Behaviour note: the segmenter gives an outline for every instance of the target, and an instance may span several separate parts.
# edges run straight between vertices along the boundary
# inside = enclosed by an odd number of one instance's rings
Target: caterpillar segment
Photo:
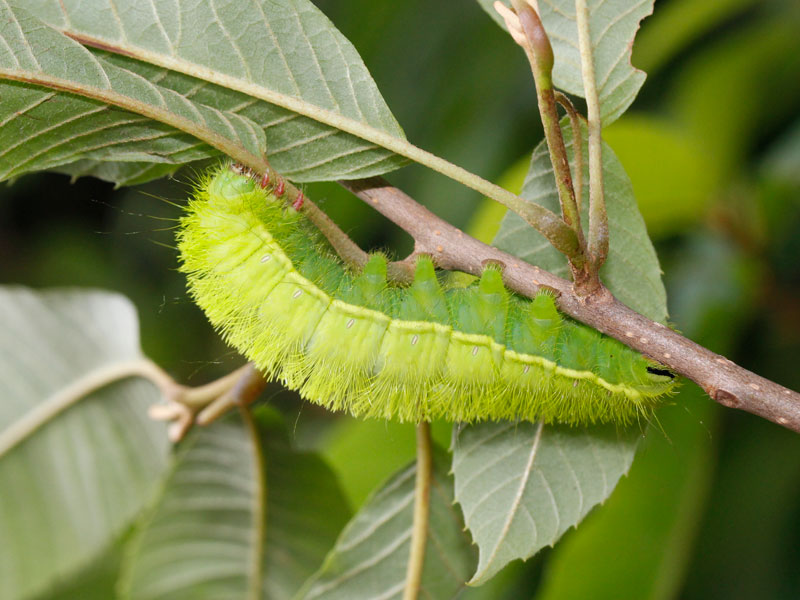
[[[303,214],[279,199],[261,180],[223,166],[201,180],[181,222],[178,242],[190,293],[228,342],[251,360],[268,376],[274,377],[309,400],[336,411],[347,411],[353,415],[415,422],[438,419],[464,422],[519,419],[580,425],[601,422],[627,423],[648,417],[661,398],[674,389],[675,379],[667,370],[620,343],[560,314],[551,295],[542,292],[530,301],[506,290],[499,267],[488,265],[477,283],[467,288],[443,288],[430,257],[418,258],[413,284],[403,286],[387,281],[387,257],[373,252],[364,268],[358,274],[346,268]]]

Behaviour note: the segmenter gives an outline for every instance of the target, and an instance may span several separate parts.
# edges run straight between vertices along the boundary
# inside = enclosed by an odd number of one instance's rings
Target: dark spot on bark
[[[724,405],[729,407],[736,408],[741,404],[737,396],[725,390],[717,390],[713,395],[714,399],[718,402]]]

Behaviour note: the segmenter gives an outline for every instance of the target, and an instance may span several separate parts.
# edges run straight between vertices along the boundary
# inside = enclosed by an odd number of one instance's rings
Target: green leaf
[[[146,409],[161,398],[154,385],[140,379],[124,378],[125,366],[145,363],[139,347],[137,319],[133,307],[121,296],[103,292],[58,291],[36,292],[24,288],[0,287],[0,398],[0,569],[0,597],[11,600],[43,593],[89,564],[127,528],[151,495],[166,466],[169,447],[164,426],[147,418]]]
[[[618,299],[641,314],[660,322],[665,322],[667,315],[665,290],[662,282],[660,265],[643,220],[638,210],[631,182],[611,148],[603,144],[603,171],[610,244],[608,259],[600,270],[601,279]],[[563,277],[568,277],[568,269],[565,257],[557,251],[540,235],[515,214],[509,213],[504,219],[494,245],[544,269]],[[522,197],[556,212],[560,211],[553,170],[545,143],[543,140],[533,152],[530,168],[522,190]],[[572,172],[576,171],[572,155],[572,133],[567,121],[561,121]],[[588,225],[588,185],[584,184],[583,204],[584,226]],[[584,142],[584,182],[588,182],[588,150]]]
[[[0,180],[34,170],[51,168],[81,159],[106,159],[118,156],[122,160],[141,162],[152,154],[155,162],[161,161],[160,154],[169,154],[176,150],[173,137],[162,137],[179,129],[204,140],[237,158],[258,161],[265,148],[264,132],[249,119],[190,101],[181,95],[156,85],[135,73],[122,69],[47,26],[27,12],[0,0],[0,36],[4,43],[0,55],[0,76],[70,91],[88,98],[24,87],[19,84],[7,83],[3,89],[9,97],[9,107],[4,100],[0,134],[3,150],[0,165]],[[101,102],[109,101],[128,110],[120,112]],[[195,154],[184,156],[179,148],[178,160],[197,158]],[[113,135],[119,128],[120,138]],[[145,119],[128,111],[149,117]]]
[[[169,90],[181,87],[182,93],[205,105],[246,115],[265,129],[268,137],[267,155],[274,168],[297,181],[366,177],[397,168],[403,160],[359,135],[371,130],[402,142],[404,135],[354,48],[308,0],[284,0],[280,2],[224,0],[157,2],[144,7],[137,0],[94,0],[90,1],[26,0],[25,8],[50,25],[91,46],[103,48],[122,55],[115,62],[128,70],[136,60],[165,71],[150,78]],[[342,129],[357,129],[356,135],[344,133]]]
[[[0,39],[9,38],[0,49],[0,77],[79,95],[142,115],[203,140],[214,149],[260,172],[270,164],[295,181],[349,179],[381,174],[412,160],[512,207],[519,202],[514,195],[472,173],[409,143],[383,102],[356,52],[308,0],[246,0],[180,0],[143,6],[136,0],[30,0],[25,6],[79,44],[69,45],[18,6],[18,0],[0,0],[0,12],[7,26],[0,29]],[[172,94],[174,73],[240,93],[241,102],[209,123],[207,111],[223,111],[213,94],[208,105],[193,104],[188,98],[194,94],[195,86]],[[260,124],[270,126],[266,151],[257,153],[236,143],[237,133],[232,127],[215,129],[223,121],[251,125],[255,122],[237,114],[258,103],[271,106],[252,108]],[[68,145],[73,152],[49,168],[97,158],[80,154],[81,147],[62,134],[54,143]],[[168,70],[151,84],[135,62]],[[148,155],[147,145],[137,147],[138,152],[123,152],[123,160],[140,164]],[[0,125],[12,122],[20,115],[0,112]],[[105,146],[132,141],[103,135]],[[60,114],[48,112],[49,118],[61,127]],[[9,177],[14,164],[6,158],[5,176]],[[92,162],[76,168],[98,172]],[[126,181],[141,181],[136,175],[122,173]],[[68,57],[54,68],[52,56]],[[175,105],[190,112],[170,113]],[[72,72],[78,72],[76,81],[68,78]],[[41,69],[40,57],[48,69]]]
[[[685,573],[690,568],[697,530],[712,484],[719,434],[717,425],[719,409],[698,386],[688,383],[670,405],[658,412],[658,426],[650,428],[628,477],[619,486],[602,511],[589,516],[578,531],[563,540],[549,558],[546,577],[537,600],[559,600],[635,598],[643,600],[666,600],[677,597],[683,587]],[[741,324],[753,307],[758,287],[755,265],[730,243],[705,233],[696,235],[683,249],[678,269],[671,269],[671,296],[680,327],[700,343],[726,354],[733,346]],[[579,568],[581,577],[574,576]]]
[[[528,423],[486,423],[461,429],[454,441],[453,471],[455,476],[455,497],[462,507],[466,523],[479,547],[479,564],[470,584],[478,584],[487,580],[516,558],[526,559],[546,546],[552,546],[566,530],[579,523],[592,507],[606,499],[620,478],[630,468],[639,432],[618,432],[613,426],[584,429]]]
[[[56,587],[37,597],[36,600],[74,600],[78,598],[82,600],[111,600],[117,598],[116,589],[126,535],[110,546],[106,548],[97,559],[87,567],[66,580],[59,580]]]
[[[164,489],[131,549],[124,568],[122,589],[124,597],[136,599],[159,598],[267,598],[274,600],[290,598],[320,564],[350,515],[333,473],[318,456],[291,450],[284,427],[271,414],[260,411],[245,420],[229,419],[198,431],[182,445]]]
[[[611,435],[604,429],[571,429],[527,424],[518,425],[490,424],[467,428],[462,431],[454,448],[454,467],[457,500],[464,508],[467,524],[479,546],[481,560],[472,582],[485,581],[511,560],[531,556],[547,545],[551,545],[570,527],[581,521],[590,508],[608,498],[617,481],[628,469],[635,453],[638,430]],[[610,148],[606,144],[603,149],[605,187],[610,236],[609,257],[601,271],[601,278],[618,298],[639,312],[663,323],[666,319],[666,297],[659,264],[634,198],[630,181]],[[493,244],[555,274],[567,277],[568,271],[565,258],[514,213],[508,213]],[[558,211],[559,207],[552,166],[543,141],[534,151],[529,172],[523,187],[522,197]],[[560,486],[558,494],[543,495],[549,504],[542,505],[542,498],[531,499],[534,492],[527,492],[527,485],[551,485],[550,465],[536,460],[537,455],[559,456],[563,453],[574,473],[591,473],[598,468],[607,475],[602,487],[580,478],[578,486]],[[468,483],[480,480],[485,465],[492,465],[492,474],[504,474],[504,493],[481,499],[480,490],[471,494]],[[569,155],[572,161],[572,130],[565,121],[562,125]],[[606,452],[599,463],[595,447],[599,438]],[[475,435],[479,443],[467,444],[462,440]],[[588,206],[588,190],[583,199],[584,214]],[[484,520],[493,514],[497,518],[487,524]],[[511,500],[515,484],[518,500]]]
[[[136,162],[107,162],[99,160],[83,159],[74,162],[56,167],[50,170],[64,174],[69,175],[74,179],[81,177],[93,177],[115,183],[119,186],[128,186],[146,183],[170,175],[183,165],[184,161],[178,160],[174,163],[170,161],[166,163]],[[204,161],[201,157],[198,162],[192,162],[193,166],[201,170]],[[216,156],[218,153],[207,146],[208,152]],[[197,145],[198,149],[206,145]]]
[[[537,600],[615,599],[623,597],[654,600],[666,600],[676,597],[690,555],[696,524],[708,491],[712,469],[714,448],[709,428],[713,428],[715,420],[711,401],[695,386],[682,391],[675,399],[677,404],[659,411],[659,426],[650,428],[627,478],[621,481],[616,491],[600,512],[590,515],[577,531],[563,540],[549,557],[545,580]]]
[[[415,486],[416,462],[395,474],[362,508],[344,530],[319,572],[308,583],[298,598],[309,600],[315,598],[351,600],[402,599],[410,546]],[[463,586],[474,565],[474,554],[469,537],[464,531],[460,513],[453,505],[453,488],[452,477],[448,475],[448,455],[438,450],[434,456],[434,470],[430,499],[431,504],[428,537],[420,598],[453,598]]]
[[[590,3],[589,27],[594,61],[596,83],[600,104],[601,117],[604,124],[609,124],[623,114],[634,100],[646,77],[645,73],[631,65],[631,48],[641,20],[652,13],[654,0],[598,0]],[[582,75],[575,4],[575,0],[538,0],[540,17],[551,42],[555,58],[553,73],[554,84],[567,93],[585,97]],[[506,27],[493,8],[494,0],[478,0],[481,5],[501,26]],[[512,0],[502,0],[508,7]]]
[[[19,83],[0,81],[0,94],[4,100],[0,107],[0,178],[8,179],[39,170],[51,169],[77,176],[91,175],[122,184],[143,182],[173,172],[182,164],[220,155],[219,151],[207,143],[168,124],[87,98],[48,90],[38,87],[27,87]],[[187,129],[194,129],[199,136],[212,139],[215,134],[231,136],[228,141],[231,145],[242,144],[226,123],[238,120],[249,131],[247,137],[255,141],[254,150],[264,147],[263,135],[256,125],[231,114],[219,114],[220,129],[201,131],[209,122],[197,121],[194,127],[184,124]],[[186,102],[187,113],[215,113],[208,108]],[[171,114],[162,118],[178,123],[179,117],[174,107]],[[160,94],[170,93],[157,86],[149,86],[149,91]],[[121,98],[132,106],[137,102],[134,97]],[[75,46],[74,42],[64,39],[65,46]]]
[[[80,44],[56,39],[54,31],[30,28],[32,16],[15,7],[3,35],[10,39],[2,76],[75,92],[88,98],[7,83],[1,84],[4,100],[0,120],[6,130],[30,132],[21,141],[18,134],[14,144],[36,138],[38,145],[67,145],[62,157],[48,157],[51,164],[59,165],[88,160],[179,164],[216,155],[220,150],[236,157],[236,153],[213,137],[217,134],[234,143],[242,136],[241,145],[259,161],[264,151],[255,152],[241,126],[266,131],[269,141],[266,154],[274,167],[296,181],[362,177],[383,173],[400,165],[403,160],[375,145],[300,114],[306,112],[364,125],[402,140],[402,133],[354,49],[316,8],[304,1],[277,3],[206,2],[204,6],[153,7],[150,12],[139,12],[139,3],[98,1],[87,3],[26,0],[24,8],[83,42],[129,55],[117,56],[95,50],[79,52]],[[124,86],[113,68],[108,83],[112,93],[106,96],[97,81],[82,82],[80,72],[109,71],[109,65],[131,72]],[[59,86],[51,67],[39,54],[70,57],[59,73],[68,85]],[[297,112],[230,89],[232,78],[253,94],[287,101]],[[5,178],[44,167],[32,163],[7,174]],[[142,98],[165,110],[156,114],[141,105]],[[34,37],[20,41],[15,19],[22,19],[24,35]],[[143,181],[143,176],[121,175],[116,181]],[[42,62],[45,68],[33,69],[24,59]],[[11,11],[15,4],[2,0],[0,10]],[[179,117],[199,118],[205,122],[184,123]],[[0,156],[12,166],[21,159]],[[91,173],[85,165],[70,172]],[[244,7],[259,18],[252,19],[241,11]],[[129,110],[124,111],[106,106],[105,101]],[[45,37],[49,40],[47,47],[37,41]],[[146,165],[135,165],[134,170],[143,171]]]

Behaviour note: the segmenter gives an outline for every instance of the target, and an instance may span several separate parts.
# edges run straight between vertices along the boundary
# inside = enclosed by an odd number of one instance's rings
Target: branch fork
[[[177,442],[184,438],[193,425],[205,426],[213,422],[233,408],[247,406],[255,400],[266,385],[266,381],[251,362],[215,381],[202,386],[190,387],[178,384],[170,379],[167,383],[157,382],[164,398],[164,402],[150,407],[148,414],[154,420],[169,422],[168,435],[172,442]]]
[[[577,246],[573,253],[565,253],[569,261],[576,292],[582,296],[588,296],[599,291],[601,285],[598,273],[607,255],[608,229],[603,190],[599,112],[587,99],[588,112],[590,178],[589,238],[587,243],[581,223],[580,203],[583,191],[582,179],[583,175],[582,138],[581,118],[568,98],[555,90],[552,79],[554,56],[547,34],[539,16],[535,2],[524,0],[512,0],[513,11],[497,0],[493,7],[503,18],[514,41],[523,48],[530,63],[537,94],[538,106],[555,177],[563,221],[576,234]],[[566,147],[560,125],[557,104],[562,104],[568,116],[573,134],[573,145],[575,153],[575,174],[571,173]],[[594,90],[595,101],[597,96],[594,81],[593,61],[590,44],[585,49],[581,38],[581,54],[584,71],[585,88]],[[579,0],[576,3],[576,11],[580,13]],[[592,65],[587,72],[586,64]]]

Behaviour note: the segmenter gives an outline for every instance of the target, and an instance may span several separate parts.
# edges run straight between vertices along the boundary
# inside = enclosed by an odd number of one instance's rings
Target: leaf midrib
[[[139,101],[110,89],[105,89],[79,84],[74,81],[56,77],[40,72],[32,72],[19,69],[0,69],[0,77],[7,79],[41,86],[86,97],[119,107],[172,126],[202,140],[238,161],[258,169],[264,169],[265,160],[247,151],[240,145],[234,143],[213,130],[190,120],[179,116],[173,112]]]
[[[151,363],[144,359],[133,359],[96,367],[71,383],[64,385],[41,402],[35,405],[4,429],[0,429],[0,459],[23,443],[43,427],[69,408],[100,390],[122,380],[135,377],[150,378],[152,371]]]
[[[480,581],[482,576],[494,561],[504,540],[508,534],[511,526],[516,516],[526,489],[528,481],[536,459],[543,431],[544,423],[540,421],[532,442],[527,462],[518,486],[517,492],[508,513],[506,521],[497,539],[491,554],[487,559],[484,567],[481,573],[476,573],[470,583],[476,583]]]

